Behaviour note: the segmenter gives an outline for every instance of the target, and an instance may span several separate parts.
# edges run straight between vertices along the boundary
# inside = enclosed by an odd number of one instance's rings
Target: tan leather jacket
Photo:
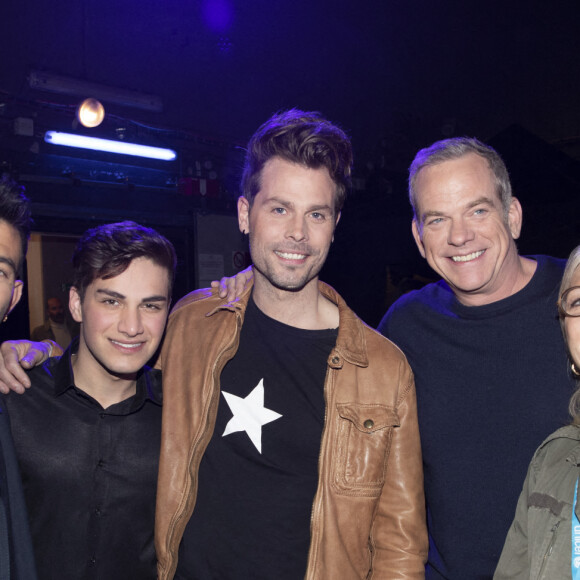
[[[319,282],[321,292],[339,307],[340,321],[337,342],[329,357],[325,385],[326,415],[319,460],[319,482],[312,509],[311,540],[306,579],[423,579],[427,550],[422,466],[413,377],[405,357],[397,347],[362,323],[332,288]],[[163,422],[155,533],[159,579],[172,579],[176,570],[179,544],[196,502],[199,463],[213,432],[220,392],[220,376],[225,364],[235,355],[250,291],[250,286],[238,300],[227,303],[209,290],[196,291],[182,298],[170,316],[160,361],[163,371]]]

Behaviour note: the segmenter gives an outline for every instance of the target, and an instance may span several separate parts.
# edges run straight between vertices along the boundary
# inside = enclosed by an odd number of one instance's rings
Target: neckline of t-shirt
[[[161,384],[161,371],[145,364],[138,374],[135,394],[111,406],[117,410],[117,406],[122,409],[122,413],[108,413],[112,414],[129,414],[138,410],[148,401],[161,407],[162,401],[161,392],[157,393],[151,381],[157,376]],[[62,355],[48,360],[55,378],[54,395],[58,396],[73,388],[99,404],[91,395],[76,385],[74,381],[74,373],[72,363],[73,356],[77,356],[79,337],[74,337],[69,346]],[[107,409],[103,409],[103,413],[107,413]],[[128,409],[122,404],[129,405]]]
[[[299,335],[301,338],[314,340],[318,340],[330,338],[336,338],[338,332],[338,328],[320,329],[304,329],[292,326],[274,319],[263,312],[256,304],[251,294],[248,304],[246,314],[249,312],[257,317],[257,319],[269,325],[277,331],[285,332],[286,334]]]

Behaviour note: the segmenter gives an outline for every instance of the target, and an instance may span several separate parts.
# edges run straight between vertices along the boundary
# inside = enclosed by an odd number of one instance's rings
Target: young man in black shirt
[[[116,580],[156,578],[156,561],[153,543],[154,513],[161,426],[161,373],[144,366],[155,353],[162,337],[168,312],[175,264],[173,245],[155,231],[129,221],[90,229],[80,241],[73,257],[74,279],[70,294],[70,308],[74,319],[80,323],[80,335],[60,358],[53,358],[28,373],[32,387],[23,394],[6,397],[18,459],[20,465],[40,578],[47,580],[69,578]]]

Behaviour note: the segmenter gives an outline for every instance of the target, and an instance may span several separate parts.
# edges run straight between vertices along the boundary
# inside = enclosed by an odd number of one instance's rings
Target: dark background
[[[159,229],[175,242],[180,256],[177,296],[195,287],[193,217],[201,211],[233,215],[243,146],[256,127],[279,109],[294,107],[320,111],[351,134],[355,149],[355,189],[348,200],[324,274],[368,324],[376,325],[387,305],[404,290],[424,282],[431,275],[412,243],[405,171],[417,150],[438,139],[459,135],[475,136],[495,146],[505,158],[524,211],[524,230],[519,244],[522,253],[547,253],[563,257],[580,241],[579,207],[580,177],[580,52],[578,48],[580,5],[579,1],[390,1],[340,2],[325,0],[86,1],[3,0],[0,21],[0,168],[24,182],[31,197],[38,231],[74,235],[95,224],[131,218]],[[91,131],[74,125],[74,114],[79,98],[30,89],[27,79],[33,69],[161,97],[163,112],[149,112],[106,103],[107,117],[102,126]],[[85,133],[171,147],[179,153],[176,163],[128,161],[113,155],[59,152],[42,140],[47,129]],[[13,125],[18,118],[33,120],[33,135],[18,134]],[[212,194],[194,195],[198,178],[212,183]]]

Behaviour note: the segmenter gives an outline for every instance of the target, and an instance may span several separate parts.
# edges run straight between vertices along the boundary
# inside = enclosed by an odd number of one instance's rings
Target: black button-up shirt
[[[9,412],[30,520],[39,577],[48,580],[98,579],[103,580],[156,579],[154,543],[154,517],[161,428],[161,376],[159,371],[147,369],[138,377],[136,395],[104,409],[96,400],[74,385],[70,354],[77,346],[75,342],[60,359],[54,358],[29,373],[32,385],[23,395],[11,394],[3,399]]]

